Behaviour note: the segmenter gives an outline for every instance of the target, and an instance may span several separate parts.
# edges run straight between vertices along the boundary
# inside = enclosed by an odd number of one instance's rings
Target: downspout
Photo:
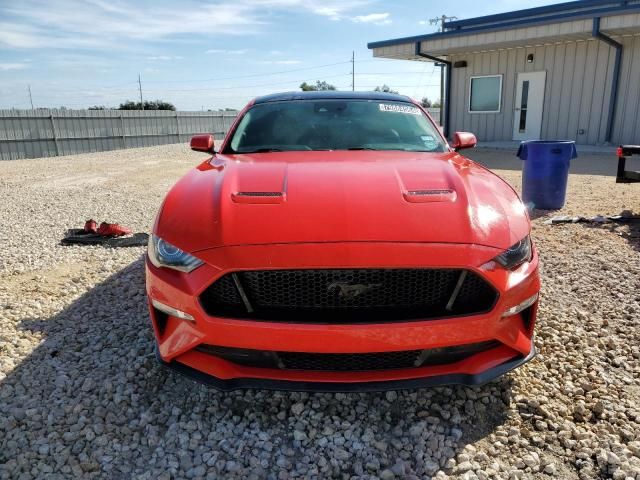
[[[610,97],[609,111],[605,137],[605,141],[610,143],[612,136],[616,110],[619,86],[622,55],[623,49],[623,45],[600,31],[600,17],[595,17],[593,20],[592,36],[597,39],[601,40],[615,49],[615,57],[611,90]]]
[[[421,42],[415,42],[415,55],[431,60],[435,62],[440,62],[446,66],[445,98],[441,99],[441,108],[444,108],[444,113],[443,132],[445,137],[449,139],[450,117],[450,108],[451,86],[451,76],[452,62],[421,52]]]

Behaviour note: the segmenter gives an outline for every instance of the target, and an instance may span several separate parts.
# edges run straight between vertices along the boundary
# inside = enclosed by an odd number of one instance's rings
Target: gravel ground
[[[591,478],[640,479],[640,244],[637,230],[572,225],[544,226],[544,218],[558,214],[616,214],[624,210],[640,210],[640,185],[615,185],[612,178],[595,174],[612,159],[586,155],[575,161],[579,174],[571,175],[567,208],[558,213],[536,211],[533,234],[544,265],[542,298],[536,342],[540,355],[529,364],[491,384],[476,388],[460,387],[364,394],[315,394],[250,391],[221,394],[159,369],[153,354],[153,342],[144,299],[142,248],[62,247],[57,244],[65,228],[81,225],[86,218],[121,222],[139,231],[148,231],[165,192],[174,181],[203,157],[182,145],[0,163],[0,415],[0,478],[341,478]],[[471,156],[490,165],[500,165],[499,174],[517,186],[521,179],[512,152],[477,150]]]

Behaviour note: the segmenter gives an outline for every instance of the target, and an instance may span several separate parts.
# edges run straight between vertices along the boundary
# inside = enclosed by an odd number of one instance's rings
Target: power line
[[[251,78],[268,76],[310,70],[351,63],[350,61],[344,61],[328,64],[318,65],[294,69],[256,74],[251,74],[238,76],[224,77],[217,77],[205,79],[187,80],[163,80],[147,81],[147,83],[193,83],[206,82],[220,80],[232,80],[246,78]]]
[[[152,89],[146,91],[159,92],[185,92],[208,91],[227,90],[262,87],[269,86],[273,86],[304,82],[309,79],[298,80],[282,81],[273,83],[269,83],[252,85],[228,86],[220,86],[203,88],[189,89]],[[346,73],[344,74],[340,74],[327,76],[323,76],[323,78],[332,78],[343,77],[351,74]]]
[[[440,101],[441,105],[444,104],[445,98],[445,63],[439,62],[434,64],[440,67]],[[458,18],[454,16],[448,16],[444,14],[440,17],[437,17],[429,20],[431,25],[436,25],[440,24],[440,31],[445,32],[445,23],[449,20],[455,20]],[[445,109],[441,108],[440,113],[440,124],[443,124],[443,113]],[[449,100],[447,97],[446,101],[448,104]]]
[[[46,89],[49,95],[63,94],[66,92],[75,92],[73,93],[85,92],[85,94],[98,95],[125,93],[131,92],[133,89],[126,89],[118,88],[114,87],[84,87],[81,91],[77,88],[63,88],[63,89],[52,87]],[[359,72],[359,76],[381,76],[412,75],[422,75],[427,72],[413,71],[402,71],[384,72],[380,71],[370,72]],[[218,87],[214,86],[191,89],[185,89],[197,91],[205,89],[214,90],[218,88],[243,88],[252,86],[241,85],[237,87],[232,87],[222,86]],[[159,86],[150,90],[153,91],[181,91],[182,89],[165,89]],[[294,81],[285,80],[278,82],[270,83],[266,86],[290,83]],[[352,75],[352,73],[347,73],[338,75],[322,76],[324,78],[334,78],[337,76]],[[138,80],[129,84],[138,86]],[[145,80],[145,84],[152,83],[150,80]],[[309,80],[308,78],[300,80],[301,81]],[[147,88],[146,92],[151,91]],[[186,80],[185,83],[191,83]],[[349,87],[352,87],[350,82]]]
[[[415,96],[416,95],[421,82],[422,82],[422,79],[427,67],[427,66],[426,62],[423,67],[422,71],[418,79],[417,85],[413,91],[413,96]]]
[[[137,81],[132,81],[116,85],[92,87],[84,85],[80,88],[70,89],[47,88],[47,96],[59,97],[61,101],[52,99],[53,102],[70,105],[70,101],[77,100],[76,105],[88,104],[90,97],[107,99],[122,95],[131,95],[133,89],[121,87],[137,84],[141,104],[144,109],[144,104],[141,81],[141,74],[139,73]],[[184,83],[184,84],[271,76],[294,72],[307,71],[351,63],[351,72],[327,76],[320,74],[319,76],[326,79],[351,76],[351,84],[341,88],[355,90],[355,52],[352,50],[352,58],[348,61],[331,63],[265,73],[191,80],[171,80],[147,81],[147,83]],[[308,78],[300,80],[284,80],[273,82],[248,85],[228,86],[208,86],[204,88],[191,88],[165,89],[159,86],[155,89],[145,90],[155,95],[172,94],[176,93],[229,91],[265,87],[282,86],[296,84],[309,80]],[[426,73],[424,68],[422,71],[386,71],[362,72],[358,74],[367,77],[378,76],[419,75],[418,85],[393,85],[394,88],[401,88],[436,87],[436,84],[419,85]],[[210,99],[225,99],[230,101],[234,98],[247,99],[264,93],[248,92],[242,95],[206,96]],[[381,64],[385,59],[372,59],[359,62],[363,64],[372,63]],[[359,90],[374,88],[376,85],[358,85]],[[30,85],[28,85],[29,99],[32,108],[34,109]],[[76,95],[67,95],[63,92],[72,92]]]
[[[405,75],[409,75],[413,74],[418,75],[422,75],[426,72],[422,71],[396,71],[392,72],[360,72],[359,75],[372,75],[389,76],[393,76],[401,74]],[[424,62],[425,64],[425,69],[427,65],[428,67],[428,62]],[[435,72],[431,72],[430,75],[434,73]]]
[[[396,85],[394,84],[389,86],[392,88],[412,88],[416,86],[414,85]],[[374,88],[380,85],[359,85],[359,87],[364,88]],[[439,87],[439,84],[424,84],[426,85],[422,85],[422,87]]]
[[[286,73],[310,70],[345,64],[352,63],[352,70],[350,74],[352,77],[352,83],[354,83],[354,58],[352,60],[343,62],[311,66],[302,68],[255,74],[237,76],[221,77],[205,79],[185,80],[146,80],[147,84],[151,83],[155,84],[166,83],[185,83],[183,84],[206,82],[218,80],[233,80],[245,78],[250,78],[270,76]],[[90,86],[84,85],[78,88],[65,88],[47,87],[48,93],[57,92],[78,92],[79,88],[83,88],[84,91],[91,90],[107,90],[125,93],[131,91],[128,89],[123,89],[120,87],[137,84],[139,91],[141,78],[137,79],[139,80],[114,85]],[[384,75],[389,76],[401,74],[421,74],[420,71],[409,71],[377,72],[360,72],[359,75]],[[371,62],[380,63],[387,59],[376,59],[372,60],[361,60],[358,64],[373,63]],[[270,85],[277,85],[277,83],[269,84]],[[222,89],[227,87],[218,87]]]
[[[167,89],[160,87],[144,90],[147,92],[152,92],[156,94],[164,92],[170,93],[177,92],[188,92],[209,91],[250,88],[268,86],[273,86],[284,85],[307,81],[307,78],[296,80],[285,80],[261,84],[253,85],[223,86],[215,86],[196,88]],[[65,97],[67,92],[71,92],[84,95],[88,97],[94,97],[129,94],[133,91],[129,89],[106,90],[104,91],[89,89],[80,90],[78,89],[54,89],[48,90],[48,96],[57,97]],[[405,76],[412,75],[420,75],[421,78],[426,72],[408,71],[396,71],[394,72],[360,72],[359,75],[363,77],[380,76],[396,76],[400,74]],[[321,77],[327,79],[348,76],[352,76],[352,72]],[[347,88],[352,88],[352,81]],[[138,86],[138,79],[134,83]],[[428,75],[434,74],[433,71]]]

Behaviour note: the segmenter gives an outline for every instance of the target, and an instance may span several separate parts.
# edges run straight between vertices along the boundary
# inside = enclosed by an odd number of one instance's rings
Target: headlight
[[[152,264],[157,267],[166,267],[188,273],[201,266],[204,262],[178,248],[173,245],[154,235],[151,234],[148,245],[148,255]]]
[[[530,236],[526,236],[526,237],[493,259],[507,269],[511,270],[530,260],[532,255],[532,248]]]

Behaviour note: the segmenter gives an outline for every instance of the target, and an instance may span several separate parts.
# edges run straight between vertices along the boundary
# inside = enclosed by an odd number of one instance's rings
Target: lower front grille
[[[501,345],[497,340],[471,344],[423,350],[365,353],[322,353],[282,352],[242,349],[205,345],[198,346],[195,350],[244,366],[288,370],[321,371],[371,371],[414,368],[447,364],[458,362],[478,353],[489,350]]]
[[[222,276],[201,294],[200,302],[206,312],[213,316],[260,320],[305,323],[357,323],[427,319],[476,314],[489,311],[495,303],[498,295],[494,288],[480,276],[469,270],[451,269],[307,269],[303,270],[269,270],[234,272]]]
[[[292,352],[280,352],[278,356],[285,369],[300,370],[331,371],[361,371],[395,369],[409,368],[416,367],[420,360],[421,350],[404,351],[377,353],[345,354],[315,354]]]

